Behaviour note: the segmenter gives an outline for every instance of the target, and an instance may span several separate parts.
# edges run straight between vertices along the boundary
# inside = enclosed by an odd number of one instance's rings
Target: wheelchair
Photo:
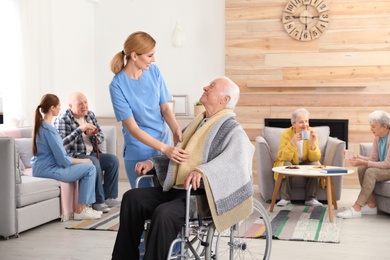
[[[192,186],[190,185],[186,195],[186,199],[185,224],[177,238],[171,244],[168,255],[167,260],[188,260],[186,259],[206,260],[261,259],[266,260],[270,259],[272,243],[272,229],[270,220],[267,211],[259,201],[253,198],[253,212],[245,219],[222,232],[218,232],[215,228],[210,214],[205,217],[205,205],[208,207],[206,196],[191,195]],[[153,178],[155,175],[144,175],[137,178],[136,187],[141,180],[145,178]],[[147,234],[148,221],[145,225],[145,231]],[[144,239],[143,243],[148,243]]]

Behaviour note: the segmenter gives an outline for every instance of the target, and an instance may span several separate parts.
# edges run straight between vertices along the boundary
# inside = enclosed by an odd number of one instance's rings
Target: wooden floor
[[[88,259],[97,260],[106,260],[111,259],[111,254],[116,235],[116,232],[103,231],[88,231],[68,230],[64,227],[69,226],[75,221],[64,222],[54,221],[52,222],[28,231],[21,233],[19,238],[12,237],[8,240],[0,240],[0,259],[9,260],[29,260],[33,259],[46,260],[84,260]],[[271,259],[275,260],[284,259],[351,259],[356,260],[385,259],[389,259],[390,253],[389,239],[390,229],[390,215],[386,214],[379,214],[374,216],[365,216],[359,219],[344,220],[342,229],[341,240],[340,244],[334,244],[307,242],[293,242],[273,240],[273,245],[271,255]],[[342,192],[342,198],[338,203],[339,207],[349,207],[356,199],[359,189],[349,189],[345,188]],[[119,189],[121,194],[129,188],[128,182],[120,182]],[[257,186],[254,191],[258,191]],[[258,199],[260,195],[256,195]]]

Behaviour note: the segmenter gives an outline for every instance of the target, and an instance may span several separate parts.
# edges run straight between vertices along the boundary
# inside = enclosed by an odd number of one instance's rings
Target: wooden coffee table
[[[273,212],[277,196],[279,192],[280,187],[283,177],[288,176],[296,176],[316,178],[326,178],[326,193],[328,205],[329,217],[330,222],[334,221],[333,207],[337,210],[337,204],[335,192],[334,188],[333,177],[335,176],[339,176],[351,174],[355,172],[355,170],[350,169],[343,167],[349,171],[346,173],[335,173],[329,174],[320,172],[320,169],[314,168],[313,169],[313,165],[298,165],[299,169],[286,169],[286,166],[273,167],[271,171],[279,173],[275,186],[270,207],[270,212]],[[326,166],[326,168],[341,168],[336,166]]]

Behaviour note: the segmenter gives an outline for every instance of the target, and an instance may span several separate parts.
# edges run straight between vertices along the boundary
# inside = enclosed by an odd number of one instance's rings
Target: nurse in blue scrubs
[[[146,160],[154,156],[164,154],[175,162],[180,164],[188,158],[186,151],[174,146],[182,140],[182,132],[167,102],[170,100],[170,94],[159,69],[153,62],[155,62],[155,48],[156,42],[148,33],[138,31],[133,33],[126,39],[122,51],[117,53],[113,58],[111,62],[111,70],[115,75],[111,82],[109,87],[112,103],[117,121],[122,121],[122,132],[124,137],[123,154],[127,176],[132,188],[135,188],[135,181],[138,176],[135,172],[138,162]],[[145,187],[150,186],[150,183],[141,183],[139,187]],[[146,173],[141,169],[142,174]]]

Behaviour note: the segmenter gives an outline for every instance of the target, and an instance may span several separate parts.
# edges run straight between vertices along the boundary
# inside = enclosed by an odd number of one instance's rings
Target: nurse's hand
[[[182,142],[182,132],[180,128],[178,129],[177,130],[173,132],[173,137],[174,145],[176,146],[178,142]]]
[[[189,158],[188,153],[184,150],[180,148],[171,146],[166,146],[166,147],[163,152],[167,157],[176,163],[180,164],[184,162]]]

